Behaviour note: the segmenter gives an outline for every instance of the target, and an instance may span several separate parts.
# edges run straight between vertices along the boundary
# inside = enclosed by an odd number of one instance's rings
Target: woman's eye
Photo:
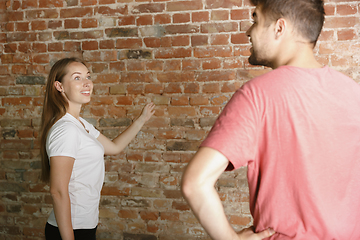
[[[77,76],[73,79],[78,80],[80,80],[80,78],[81,77]]]
[[[91,76],[88,76],[87,78],[88,80],[92,80]]]

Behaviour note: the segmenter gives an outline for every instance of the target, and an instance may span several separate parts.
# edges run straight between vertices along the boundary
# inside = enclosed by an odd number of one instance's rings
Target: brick
[[[146,61],[145,66],[146,70],[159,71],[163,70],[163,68],[164,62],[160,60],[149,60],[151,61]]]
[[[211,103],[211,104],[216,105],[225,105],[227,103],[228,99],[228,97],[224,96],[215,96],[210,99]]]
[[[186,139],[190,141],[196,141],[203,140],[206,135],[206,132],[203,130],[187,130],[186,133]]]
[[[141,4],[133,7],[132,11],[130,11],[134,14],[145,13],[156,13],[163,12],[165,9],[165,4],[163,3],[153,3],[149,4]]]
[[[79,28],[80,25],[80,21],[77,19],[67,19],[64,21],[64,25],[65,29],[75,29]]]
[[[195,79],[195,74],[192,72],[168,72],[164,73],[158,73],[157,76],[157,80],[160,82],[187,82],[194,81]]]
[[[142,46],[142,40],[140,39],[117,39],[116,42],[116,48],[119,49],[134,49],[141,48]]]
[[[139,26],[147,25],[151,25],[153,24],[153,20],[152,15],[141,15],[143,16],[138,16],[136,19],[136,25]]]
[[[18,51],[23,53],[27,53],[30,52],[31,47],[31,43],[30,43],[24,42],[26,43],[19,43],[18,46]]]
[[[159,217],[159,212],[149,211],[140,211],[140,215],[141,219],[146,220],[157,220]]]
[[[229,32],[233,32],[238,31],[238,24],[235,22],[226,22],[222,23],[206,23],[201,25],[201,33],[214,33]]]
[[[39,0],[39,7],[42,8],[52,8],[63,7],[63,1],[61,0]]]
[[[48,43],[48,51],[51,52],[59,52],[63,51],[63,44],[60,42],[56,42],[52,43]]]
[[[169,116],[174,117],[191,117],[196,115],[196,111],[195,108],[191,107],[168,107],[168,110]]]
[[[112,97],[104,96],[93,96],[91,102],[92,100],[92,105],[96,106],[105,105],[112,105],[114,103],[114,99]]]
[[[32,98],[30,97],[16,97],[14,98],[12,97],[2,98],[2,105],[5,106],[11,106],[15,105],[20,106],[30,106]]]
[[[37,6],[37,1],[33,0],[24,0],[26,1],[22,1],[22,3],[21,8],[23,9],[36,8]],[[16,9],[20,8],[20,5],[17,7],[13,6],[13,10],[18,10]],[[17,2],[12,3],[15,5],[16,3]]]
[[[79,5],[84,6],[93,6],[97,4],[97,1],[95,0],[81,0],[81,4]]]
[[[195,36],[191,36],[191,46],[195,47],[198,46],[208,45],[208,36],[206,35],[193,35]]]
[[[138,212],[136,210],[122,209],[121,209],[118,214],[118,215],[120,218],[131,219],[137,219],[138,217]]]
[[[192,34],[197,33],[200,31],[199,26],[190,24],[181,25],[177,25],[173,24],[174,25],[167,25],[165,26],[165,30],[166,34]]]
[[[231,37],[231,43],[236,44],[245,44],[249,43],[249,37],[244,33],[238,33],[236,34],[232,34]]]
[[[232,9],[230,13],[231,19],[232,20],[240,20],[249,19],[251,16],[251,11],[248,9]]]
[[[82,43],[82,47],[81,45],[82,50],[98,50],[98,42],[96,41],[85,41],[83,42]]]
[[[59,40],[70,39],[70,33],[67,31],[62,31],[58,32],[54,32],[54,36],[56,40]]]
[[[129,196],[130,194],[130,188],[123,188],[112,186],[105,186],[107,185],[103,186],[101,193],[101,195],[118,196]]]
[[[357,9],[356,5],[337,5],[336,8],[336,13],[339,15],[352,15],[357,13]]]
[[[134,72],[131,72],[127,73],[122,73],[121,78],[121,82],[152,82],[152,75],[150,74]]]
[[[190,37],[188,36],[173,36],[175,37],[171,37],[171,45],[174,46],[188,46],[190,42]]]
[[[174,14],[173,17],[173,23],[183,23],[190,22],[190,13],[180,13],[178,14]]]
[[[181,60],[168,60],[164,62],[164,70],[165,72],[172,71],[181,70]]]
[[[127,5],[120,5],[115,8],[108,6],[101,6],[94,10],[98,14],[109,16],[115,16],[126,15],[127,11],[128,13],[128,9]]]
[[[90,19],[83,19],[81,20],[81,24],[82,28],[94,28],[98,27],[98,20],[93,18],[88,18]]]
[[[54,21],[52,20],[48,22],[47,27],[50,29],[54,29],[61,28],[63,25],[63,21]]]
[[[160,84],[149,84],[145,85],[145,93],[150,93],[159,94],[163,92],[163,86]]]
[[[197,75],[196,81],[219,81],[234,80],[236,76],[235,71],[229,70],[224,70],[220,71],[213,71],[203,72]]]
[[[18,74],[25,75],[27,72],[26,66],[22,65],[13,65],[11,69],[11,72],[14,74]]]
[[[65,42],[64,47],[64,51],[73,52],[79,51],[81,50],[81,46],[80,42]]]
[[[335,32],[332,30],[327,31],[323,30],[320,35],[318,39],[318,41],[335,41]]]
[[[193,96],[195,97],[191,97],[190,100],[190,105],[194,106],[195,105],[207,105],[209,102],[208,97],[202,96]]]
[[[15,44],[5,44],[4,48],[4,52],[7,53],[15,53],[17,50],[17,44],[13,43]],[[4,57],[3,59],[6,61],[2,61],[5,63],[9,61],[10,59],[8,60],[6,59],[12,57],[12,55],[3,55]]]
[[[202,65],[203,70],[214,69],[219,69],[221,66],[222,61],[219,59],[205,59],[207,60],[203,60]]]
[[[185,96],[175,96],[177,97],[172,97],[171,100],[171,105],[179,106],[184,105],[182,106],[189,105],[189,97]]]
[[[127,88],[128,95],[129,94],[142,94],[144,91],[144,85],[142,84],[129,84]]]
[[[204,128],[205,127],[212,127],[214,124],[216,120],[216,117],[203,117],[205,118],[200,118],[200,126]]]
[[[133,103],[133,98],[128,96],[120,96],[116,98],[116,104],[121,105],[132,105]]]
[[[168,2],[166,6],[167,11],[182,11],[197,10],[201,10],[203,7],[202,1],[198,0],[193,0],[195,1],[182,1],[172,2]]]
[[[144,71],[145,69],[145,62],[140,60],[131,60],[127,61],[127,70],[130,71]]]
[[[70,38],[73,39],[97,39],[103,37],[103,31],[97,30],[93,30],[95,31],[74,32],[70,32]]]
[[[325,12],[326,16],[335,15],[335,5],[325,4],[324,7]]]
[[[36,33],[32,33],[17,32],[13,33],[9,33],[7,36],[7,41],[10,42],[22,41],[31,42],[36,41]]]
[[[131,25],[135,25],[136,21],[135,20],[135,16],[122,16],[118,18],[118,25],[121,26]]]
[[[184,89],[184,93],[199,93],[199,91],[200,87],[198,83],[187,83],[186,85],[185,83]]]
[[[244,226],[248,225],[251,221],[251,218],[249,217],[245,217],[233,215],[230,215],[229,218],[229,222],[232,224],[237,225]]]
[[[126,53],[126,57],[129,59],[141,59],[139,58],[147,59],[151,58],[152,54],[151,51],[135,50],[128,50]]]
[[[76,18],[85,17],[89,17],[93,16],[93,9],[89,7],[82,7],[80,8],[71,8],[61,9],[60,12],[60,18]]]
[[[205,3],[206,3],[206,7],[207,9],[224,8],[228,8],[230,9],[238,7],[242,7],[242,1],[225,0],[221,1],[213,0],[206,0]]]
[[[337,33],[337,37],[339,41],[354,40],[358,38],[356,31],[353,29],[345,29],[343,30],[338,30]]]
[[[229,18],[229,10],[215,10],[211,11],[211,20],[215,21],[224,20],[228,20]]]
[[[346,28],[353,27],[357,24],[359,23],[359,19],[356,17],[328,17],[325,22],[324,24],[324,28]]]
[[[29,31],[29,22],[18,22],[15,24],[16,30],[17,31]]]
[[[155,58],[183,58],[190,57],[191,55],[191,49],[189,48],[165,48],[161,49],[158,49],[154,52],[155,56]]]
[[[208,11],[200,11],[198,12],[192,12],[192,22],[208,22],[210,20],[209,13]]]
[[[115,47],[115,41],[113,40],[100,40],[99,45],[99,49],[114,49]]]
[[[8,20],[11,21],[15,22],[18,21],[22,21],[24,18],[24,13],[22,12],[12,12],[8,13]]]
[[[225,45],[229,44],[229,40],[230,36],[229,34],[215,34],[217,35],[212,35],[210,39],[210,44],[213,45]]]
[[[31,10],[26,12],[26,19],[28,19],[33,20],[31,19],[37,20],[45,18],[46,19],[55,19],[59,17],[59,15],[56,9],[48,9],[44,10]]]
[[[181,93],[182,91],[181,84],[177,83],[170,83],[166,85],[165,84],[164,93]]]
[[[49,55],[47,54],[33,54],[33,62],[36,63],[43,63],[45,64],[49,62]]]
[[[194,49],[194,56],[198,58],[221,57],[231,57],[232,55],[232,51],[231,47],[225,46],[219,47],[221,46],[213,46],[211,47],[205,47],[207,48],[199,47]]]
[[[168,14],[156,14],[154,17],[154,24],[167,24],[171,23],[171,16]]]
[[[92,63],[91,65],[92,73],[103,73],[108,72],[108,64],[106,63]]]
[[[196,60],[192,59],[182,59],[182,70],[197,70],[201,67],[201,63],[200,60],[194,59]]]
[[[125,63],[121,61],[122,62],[111,62],[110,65],[110,71],[113,72],[124,71],[125,69]]]
[[[224,60],[223,64],[223,68],[226,69],[242,68],[243,66],[243,64],[242,59],[238,58],[228,58]]]

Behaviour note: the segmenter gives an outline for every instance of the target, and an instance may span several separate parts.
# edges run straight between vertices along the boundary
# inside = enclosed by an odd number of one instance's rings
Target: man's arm
[[[214,185],[229,163],[228,159],[220,152],[211,148],[206,147],[202,147],[195,155],[188,165],[184,172],[181,185],[181,188],[183,195],[193,211],[196,217],[212,239],[219,240],[262,239],[272,235],[274,231],[268,230],[258,233],[254,233],[250,228],[242,231],[238,234],[234,231],[226,217],[223,206]]]

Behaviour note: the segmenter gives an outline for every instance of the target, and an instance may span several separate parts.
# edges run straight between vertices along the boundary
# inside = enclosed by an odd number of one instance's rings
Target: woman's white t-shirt
[[[82,118],[80,119],[84,126],[74,117],[71,114],[67,113],[53,125],[48,134],[46,144],[46,150],[49,157],[60,156],[64,156],[71,157],[75,159],[69,185],[69,193],[71,205],[71,217],[73,229],[91,229],[96,227],[98,223],[99,207],[100,193],[103,185],[105,172],[104,161],[104,149],[102,145],[97,139],[100,133],[94,126]],[[57,227],[54,211],[52,211],[48,219],[48,223]]]

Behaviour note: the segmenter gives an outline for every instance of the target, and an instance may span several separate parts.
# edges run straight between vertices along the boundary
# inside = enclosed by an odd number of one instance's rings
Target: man
[[[360,87],[353,80],[334,70],[317,62],[313,54],[313,50],[322,27],[324,19],[324,9],[322,0],[251,0],[256,7],[253,14],[254,22],[247,33],[252,44],[250,60],[251,64],[268,66],[274,70],[250,81],[237,91],[224,109],[206,138],[184,172],[182,182],[182,192],[199,221],[212,238],[228,240],[237,239],[320,239],[360,239],[360,158]],[[227,219],[221,202],[214,186],[222,171],[236,169],[242,166],[247,166],[250,197],[250,207],[254,226],[236,234]]]

